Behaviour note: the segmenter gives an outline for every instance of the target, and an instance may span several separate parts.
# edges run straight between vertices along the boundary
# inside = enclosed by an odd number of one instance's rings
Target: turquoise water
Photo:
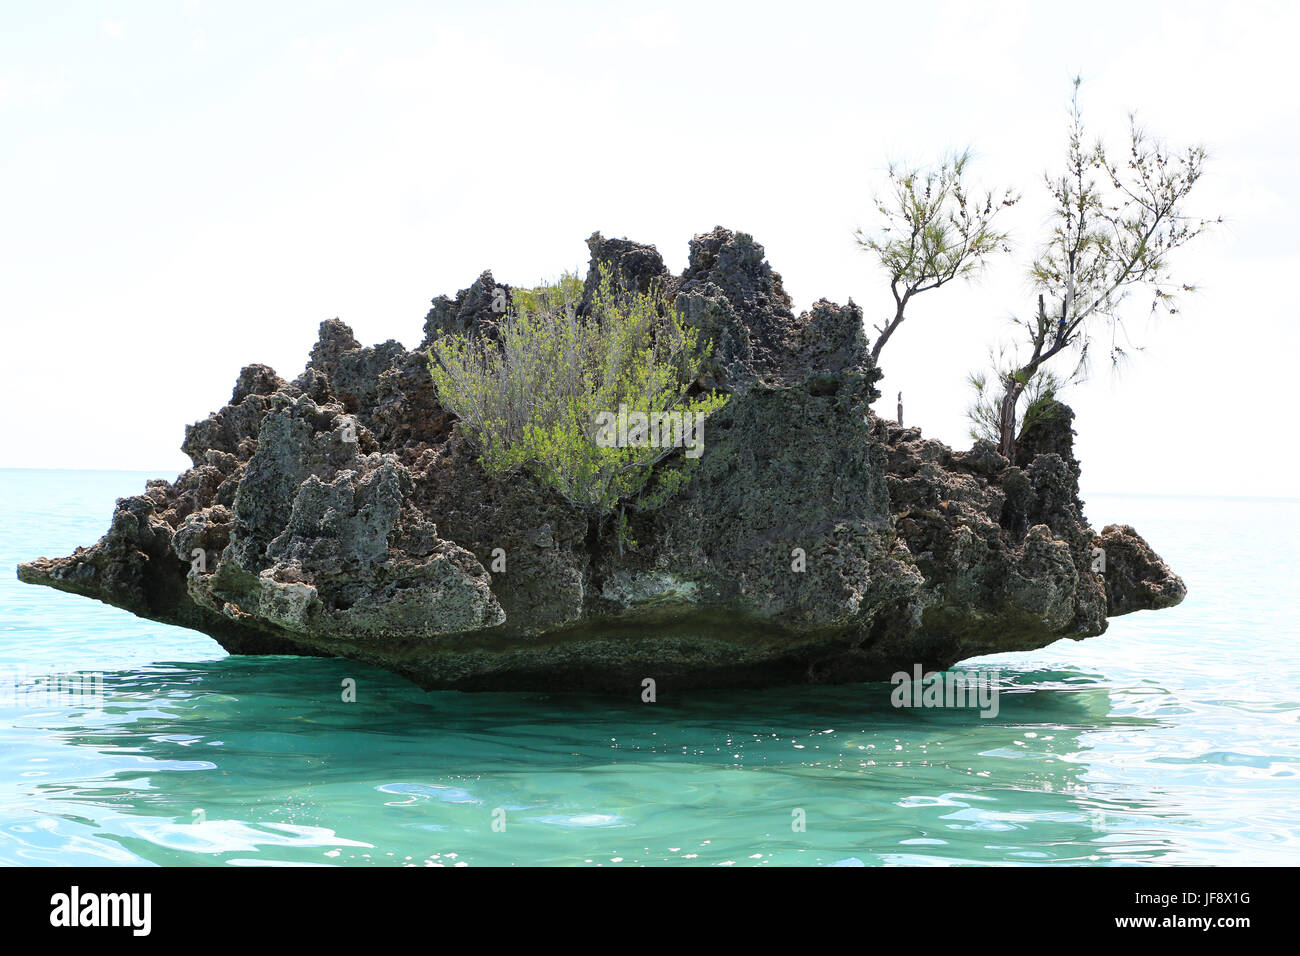
[[[446,865],[747,865],[968,864],[1295,864],[1300,862],[1300,630],[1297,626],[1300,501],[1092,496],[1087,511],[1095,526],[1120,520],[1135,525],[1187,581],[1190,595],[1179,609],[1118,618],[1100,639],[966,662],[963,670],[998,669],[999,715],[988,720],[966,709],[894,709],[889,684],[717,693],[641,705],[584,696],[425,693],[384,672],[339,660],[230,657],[203,635],[142,621],[93,601],[17,583],[14,564],[91,543],[107,528],[114,498],[143,490],[145,473],[0,471],[0,657],[5,673],[36,675],[102,671],[102,707],[75,698],[0,703],[0,864]],[[357,681],[356,703],[341,700],[346,677]]]

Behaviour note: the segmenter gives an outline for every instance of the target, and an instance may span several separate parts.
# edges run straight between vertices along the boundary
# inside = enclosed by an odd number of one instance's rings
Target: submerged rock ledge
[[[525,474],[489,476],[435,397],[423,350],[440,331],[492,330],[495,281],[488,271],[458,296],[434,299],[421,346],[412,352],[394,340],[366,349],[338,319],[324,322],[305,372],[289,383],[261,364],[243,369],[227,406],[187,429],[182,448],[194,464],[174,481],[150,480],[143,494],[118,500],[108,534],[90,548],[19,565],[19,579],[90,597],[144,617],[205,632],[234,654],[340,655],[397,672],[425,688],[637,691],[648,676],[662,689],[884,680],[898,670],[945,668],[970,655],[1035,649],[1063,637],[1079,639],[1104,633],[1109,616],[1179,604],[1186,587],[1130,526],[1109,526],[1097,535],[1083,516],[1068,407],[1022,434],[1014,463],[983,441],[963,453],[877,417],[867,407],[879,395],[859,307],[820,301],[799,316],[753,237],[719,228],[693,239],[685,273],[671,277],[654,247],[592,236],[592,261],[612,262],[621,281],[643,290],[657,280],[715,344],[710,368],[699,384],[733,395],[705,424],[703,456],[689,484],[658,510],[629,514],[637,548],[620,555],[613,536]],[[1104,549],[1105,570],[1093,572],[1094,548]],[[800,548],[806,570],[792,568]]]

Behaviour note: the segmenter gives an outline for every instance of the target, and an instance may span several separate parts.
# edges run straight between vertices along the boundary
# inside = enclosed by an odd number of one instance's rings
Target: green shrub
[[[711,352],[657,289],[645,294],[614,289],[609,266],[600,264],[598,284],[585,317],[578,314],[583,282],[573,273],[533,290],[515,290],[498,326],[499,341],[486,336],[444,335],[433,342],[428,363],[442,405],[454,412],[482,449],[481,463],[495,474],[520,466],[594,517],[619,511],[620,542],[625,540],[623,506],[630,501],[653,507],[683,483],[682,469],[663,469],[656,481],[654,466],[682,445],[666,446],[652,426],[670,421],[684,427],[674,436],[687,446],[685,467],[698,457],[700,436],[693,426],[725,402],[723,394],[687,395]],[[630,426],[621,433],[616,422],[621,411]]]

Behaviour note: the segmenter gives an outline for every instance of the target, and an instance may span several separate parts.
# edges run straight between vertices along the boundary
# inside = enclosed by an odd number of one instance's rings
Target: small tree
[[[877,233],[868,234],[859,229],[855,234],[858,244],[875,256],[889,277],[896,311],[884,326],[874,326],[879,335],[871,351],[877,363],[883,347],[905,319],[906,308],[915,295],[939,288],[956,278],[973,279],[994,253],[1009,251],[1007,234],[992,227],[997,213],[1019,200],[1010,190],[971,197],[965,180],[971,154],[967,151],[943,160],[937,167],[926,170],[891,166],[888,175],[891,189],[887,198],[876,198],[877,209],[884,222]]]
[[[618,415],[696,423],[727,401],[721,393],[692,396],[689,391],[711,351],[658,291],[635,293],[613,289],[610,267],[599,264],[599,280],[587,316],[578,316],[583,281],[571,274],[534,290],[514,290],[509,309],[498,324],[498,341],[483,336],[442,335],[429,350],[429,367],[441,403],[455,413],[482,449],[481,462],[488,470],[499,473],[520,465],[594,518],[617,510],[620,514],[620,547],[624,539],[622,505],[640,496],[656,502],[682,481],[676,474],[649,488],[655,465],[681,446],[649,441],[644,429],[622,441],[599,441],[600,421]]]
[[[1072,95],[1066,169],[1059,178],[1046,177],[1054,203],[1052,232],[1031,267],[1030,276],[1038,293],[1036,311],[1030,318],[1015,320],[1027,340],[1027,353],[1014,350],[1006,364],[995,363],[996,393],[987,376],[972,376],[978,395],[970,415],[979,429],[995,421],[999,450],[1009,457],[1014,453],[1018,403],[1086,376],[1092,342],[1102,331],[1110,331],[1109,358],[1116,366],[1128,355],[1122,344],[1127,335],[1120,309],[1131,291],[1142,286],[1152,294],[1151,309],[1176,313],[1176,293],[1194,291],[1194,286],[1175,284],[1169,275],[1170,254],[1202,233],[1211,222],[1184,215],[1183,203],[1201,176],[1206,153],[1199,145],[1177,152],[1150,138],[1131,115],[1129,149],[1123,159],[1113,159],[1101,143],[1086,148],[1076,78]],[[1073,368],[1055,373],[1046,366],[1063,353],[1074,359]]]
[[[988,441],[996,446],[1000,444],[1001,428],[1000,409],[1003,383],[1007,375],[1012,374],[1013,366],[1004,349],[990,350],[990,365],[994,371],[993,376],[985,372],[972,373],[967,380],[976,392],[975,397],[966,414],[971,421],[970,437]],[[1047,368],[1042,368],[1028,381],[1022,397],[1025,407],[1021,428],[1027,428],[1036,421],[1040,421],[1051,406],[1049,399],[1054,399],[1058,391],[1067,385],[1068,381]]]

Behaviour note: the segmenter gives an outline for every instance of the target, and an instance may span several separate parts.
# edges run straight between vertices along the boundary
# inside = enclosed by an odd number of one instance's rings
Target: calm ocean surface
[[[574,696],[426,693],[384,672],[340,660],[230,657],[204,635],[140,620],[94,601],[17,583],[16,562],[92,544],[107,528],[115,498],[144,490],[145,473],[0,470],[0,678],[102,671],[103,708],[72,700],[0,701],[0,864],[501,865],[1215,864],[1300,865],[1300,501],[1091,495],[1086,512],[1094,525],[1133,524],[1187,581],[1190,596],[1179,608],[1115,619],[1104,637],[965,662],[958,670],[998,669],[1000,713],[982,720],[974,709],[893,709],[888,684],[705,694],[649,705]],[[357,680],[357,702],[341,702],[341,681]],[[803,833],[791,827],[798,810],[807,818]]]

